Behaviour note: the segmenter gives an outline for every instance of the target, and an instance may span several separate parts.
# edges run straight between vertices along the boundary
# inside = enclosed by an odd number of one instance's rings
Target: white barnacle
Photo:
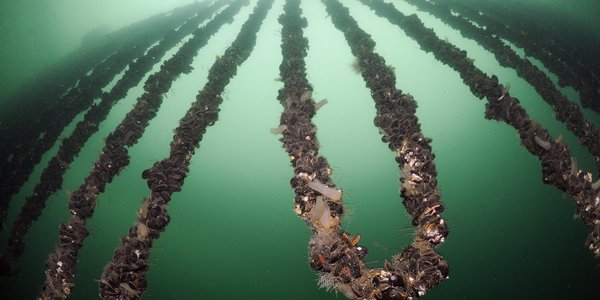
[[[570,159],[570,167],[571,165],[570,173],[571,175],[576,176],[578,171],[577,162],[576,158],[572,157]],[[591,181],[591,175],[590,177],[590,183]]]
[[[306,92],[305,90],[301,96],[300,101],[303,102],[307,101],[308,100],[312,97],[312,91],[308,90],[306,90]]]
[[[308,182],[308,187],[322,194],[322,195],[335,202],[341,202],[342,195],[341,191],[334,188],[329,187],[326,185],[322,183],[317,179],[311,180],[313,181]]]
[[[534,140],[538,145],[546,150],[550,150],[551,148],[551,144],[548,142],[544,140],[540,137],[536,135],[534,135]]]
[[[272,128],[271,131],[272,134],[282,134],[285,130],[289,129],[288,128],[286,124],[283,124],[276,128]]]
[[[596,190],[600,189],[600,179],[598,180],[591,185],[594,190]],[[598,197],[595,198],[598,199]]]
[[[326,104],[328,103],[327,99],[322,99],[322,100],[316,103],[315,102],[314,108],[315,106],[315,111],[317,111]]]
[[[509,92],[510,88],[510,83],[507,84],[503,86],[502,87],[501,91],[501,95],[498,99],[498,100],[502,100]]]
[[[315,205],[312,209],[311,214],[311,222],[320,228],[328,230],[339,224],[339,218],[331,216],[331,211],[326,201],[319,195],[316,199]]]
[[[136,232],[138,240],[143,241],[146,239],[149,233],[149,228],[143,223],[138,223]]]
[[[137,297],[139,293],[135,290],[131,288],[129,284],[125,282],[121,282],[119,285],[125,292],[131,296]]]

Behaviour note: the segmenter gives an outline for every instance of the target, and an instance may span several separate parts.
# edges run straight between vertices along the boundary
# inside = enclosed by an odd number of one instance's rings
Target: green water
[[[450,262],[450,278],[429,292],[423,299],[595,299],[600,289],[598,263],[584,245],[587,231],[579,220],[573,220],[574,203],[553,187],[542,184],[540,162],[521,146],[514,130],[505,124],[484,119],[484,103],[473,96],[456,73],[423,51],[399,29],[380,18],[356,1],[343,1],[363,29],[377,42],[376,51],[395,67],[398,88],[414,96],[423,133],[432,138],[442,199],[447,208],[443,215],[449,224],[450,234],[438,251]],[[282,106],[276,101],[281,54],[278,17],[282,12],[283,1],[277,1],[261,28],[255,49],[226,89],[218,123],[208,129],[193,159],[182,191],[175,194],[168,208],[172,219],[165,233],[153,244],[146,299],[345,299],[317,288],[316,276],[307,263],[309,228],[293,213],[293,193],[288,183],[293,174],[287,155],[270,129],[278,126]],[[410,242],[413,231],[398,193],[399,172],[392,153],[382,141],[374,123],[375,105],[361,77],[351,69],[353,58],[342,34],[331,23],[320,1],[303,1],[302,8],[310,25],[304,30],[310,46],[307,62],[308,80],[313,84],[315,101],[325,98],[329,101],[314,118],[323,155],[329,159],[335,184],[343,190],[347,214],[342,224],[345,230],[362,235],[361,244],[368,248],[367,266],[378,267]],[[158,160],[167,156],[174,128],[206,82],[207,69],[230,44],[255,3],[242,9],[232,24],[224,26],[196,56],[193,73],[181,76],[173,85],[162,107],[137,145],[130,148],[131,163],[100,195],[96,212],[88,224],[91,233],[80,253],[72,299],[97,299],[97,279],[128,228],[136,221],[136,211],[149,190],[139,174]],[[552,110],[514,70],[501,67],[490,53],[429,15],[397,0],[396,7],[406,14],[416,13],[428,27],[468,52],[479,68],[511,85],[510,94],[518,98],[529,114],[556,137],[561,134],[581,167],[597,176],[591,157],[564,125],[554,119]],[[0,299],[33,299],[44,279],[44,262],[58,241],[58,225],[68,219],[67,194],[61,191],[50,198],[44,213],[32,227],[26,241],[26,250],[18,265],[21,271],[18,277],[0,278]],[[64,191],[76,190],[103,147],[103,138],[113,130],[143,91],[139,85],[117,104],[65,175]],[[7,225],[12,224],[25,198],[31,192],[48,160],[57,152],[57,146],[46,154],[30,179],[11,203]],[[587,119],[600,127],[599,115],[584,110]],[[5,247],[8,230],[0,232],[0,246]],[[81,115],[62,134],[67,137]],[[577,99],[574,91],[566,90],[571,99]],[[171,57],[176,48],[164,56]]]

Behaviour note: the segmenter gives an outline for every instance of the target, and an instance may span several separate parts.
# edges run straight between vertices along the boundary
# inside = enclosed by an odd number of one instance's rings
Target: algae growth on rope
[[[105,1],[93,11],[104,18],[89,16],[70,33],[92,31],[81,45],[77,43],[24,79],[0,100],[0,293],[11,299],[137,299],[141,298],[280,299],[484,299],[594,299],[600,290],[596,257],[600,251],[599,143],[600,65],[592,49],[600,49],[600,28],[584,21],[585,11],[573,9],[551,24],[542,16],[556,16],[552,0],[536,5],[517,1],[425,0],[309,0],[134,1],[125,3]],[[27,36],[46,50],[44,30],[62,24],[49,22]],[[10,22],[31,22],[51,13],[38,8]],[[26,69],[26,52],[20,51],[25,59],[6,59],[8,70]],[[108,21],[118,23],[102,35],[93,29]],[[73,17],[66,5],[60,19]],[[3,47],[14,50],[20,39]],[[587,11],[599,8],[590,1]],[[26,9],[29,0],[16,6]]]

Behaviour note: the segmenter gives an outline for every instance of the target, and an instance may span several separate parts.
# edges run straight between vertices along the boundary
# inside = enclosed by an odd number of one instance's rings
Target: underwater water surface
[[[541,163],[522,146],[515,130],[504,123],[484,119],[485,101],[474,96],[456,72],[425,51],[404,32],[357,1],[342,1],[361,27],[376,43],[375,49],[394,70],[397,88],[413,96],[418,105],[416,113],[424,135],[432,139],[438,183],[445,209],[443,213],[450,232],[444,243],[436,249],[449,263],[450,277],[428,292],[422,299],[595,299],[600,291],[598,261],[585,245],[588,229],[574,216],[575,206],[570,196],[542,182]],[[180,192],[174,193],[167,209],[172,220],[164,233],[153,243],[145,299],[345,299],[343,294],[318,288],[316,272],[308,264],[308,245],[312,230],[294,212],[294,191],[289,187],[294,170],[278,136],[270,131],[278,126],[283,108],[276,98],[283,83],[278,80],[281,61],[281,25],[278,21],[286,1],[275,1],[261,26],[254,49],[225,88],[218,121],[208,128],[191,161],[189,173]],[[342,32],[334,27],[323,3],[316,1],[302,1],[301,7],[308,24],[304,31],[309,47],[305,62],[315,101],[328,99],[314,117],[321,154],[326,157],[333,171],[332,179],[342,192],[346,212],[342,219],[343,229],[361,236],[360,244],[370,251],[365,259],[366,267],[380,267],[410,243],[415,232],[400,196],[399,169],[373,120],[377,112],[370,92],[360,74],[352,68],[355,59]],[[130,164],[99,194],[94,215],[86,224],[90,233],[80,252],[70,299],[97,299],[98,279],[126,232],[136,221],[137,212],[149,191],[141,172],[167,156],[174,130],[206,82],[209,68],[232,42],[258,1],[250,1],[201,48],[193,61],[191,73],[178,76],[137,144],[129,147]],[[0,294],[3,299],[34,299],[45,279],[45,260],[59,242],[58,227],[69,219],[69,193],[77,189],[100,154],[106,137],[113,131],[144,92],[143,82],[128,91],[127,96],[116,104],[67,169],[62,190],[49,197],[44,210],[25,238],[25,251],[16,264],[17,275],[0,278]],[[591,172],[595,182],[599,175],[592,155],[554,115],[553,110],[514,69],[502,67],[490,52],[435,17],[403,1],[388,1],[406,15],[415,14],[440,37],[466,51],[477,67],[510,86],[510,95],[517,97],[530,116],[556,137],[562,134],[580,169]],[[3,230],[0,234],[0,246],[5,249],[10,228],[50,160],[59,150],[58,141],[41,159],[26,182],[12,198]],[[558,89],[579,104],[587,121],[600,127],[599,114],[580,106],[576,90],[567,87]],[[58,140],[69,136],[84,115],[82,111],[64,130]],[[142,82],[177,51],[175,46],[146,75]],[[538,60],[530,59],[556,83],[558,79]],[[119,73],[103,91],[109,90],[125,72]],[[523,57],[522,48],[510,44]]]

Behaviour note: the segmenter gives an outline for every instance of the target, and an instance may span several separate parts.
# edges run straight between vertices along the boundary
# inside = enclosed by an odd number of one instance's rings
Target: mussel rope
[[[14,273],[10,269],[9,263],[13,262],[23,253],[25,246],[24,239],[31,225],[41,214],[49,197],[61,188],[63,183],[63,177],[69,166],[91,136],[98,131],[101,122],[106,119],[112,107],[126,96],[127,92],[133,87],[137,86],[154,65],[161,61],[166,52],[198,28],[199,24],[212,16],[215,11],[224,5],[226,1],[220,1],[209,7],[205,7],[195,16],[191,18],[177,30],[169,31],[161,41],[136,60],[130,64],[128,69],[110,91],[102,94],[100,103],[93,105],[86,113],[82,121],[78,122],[70,136],[63,140],[57,154],[49,161],[48,165],[42,172],[40,182],[35,186],[31,195],[25,198],[25,203],[13,224],[8,240],[7,247],[0,258],[0,275],[10,275]]]
[[[527,55],[538,59],[551,71],[558,76],[560,85],[563,86],[569,85],[579,92],[582,106],[588,108],[600,114],[600,97],[598,80],[591,77],[582,76],[584,72],[589,74],[589,67],[582,70],[575,70],[571,64],[567,63],[571,56],[580,58],[580,54],[570,55],[559,55],[561,54],[547,50],[555,48],[544,35],[538,40],[534,34],[522,34],[527,32],[528,28],[514,28],[508,25],[506,19],[501,22],[497,21],[485,14],[480,14],[479,11],[465,5],[452,1],[448,1],[443,3],[463,16],[475,21],[479,24],[486,27],[486,31],[505,38],[524,50]],[[438,0],[436,3],[441,4]]]
[[[52,117],[44,121],[42,131],[19,137],[23,144],[20,151],[15,152],[8,167],[13,173],[7,175],[0,185],[0,229],[5,220],[11,197],[16,193],[29,178],[35,167],[41,160],[43,155],[55,144],[64,128],[80,113],[88,108],[93,104],[95,99],[101,96],[103,88],[111,82],[113,78],[123,71],[132,60],[143,55],[146,49],[163,37],[162,34],[143,34],[131,44],[124,46],[93,69],[90,75],[83,76],[76,86],[63,96],[49,108],[44,118]],[[163,32],[179,27],[184,21],[173,24],[168,23],[170,27]],[[184,20],[191,16],[196,11],[189,11],[185,16]],[[27,126],[22,130],[14,130],[20,132],[27,132]]]
[[[474,25],[462,16],[453,15],[447,7],[418,0],[407,0],[407,2],[439,18],[445,23],[460,30],[462,35],[475,41],[493,54],[500,65],[515,69],[517,75],[524,79],[533,87],[546,103],[548,103],[555,113],[555,118],[566,125],[567,129],[572,132],[594,157],[596,165],[596,170],[600,170],[600,151],[599,130],[591,123],[586,121],[578,105],[570,100],[556,88],[548,76],[528,60],[522,58],[499,38],[494,36],[487,31]],[[394,24],[401,26],[401,19],[395,18],[397,10],[389,11],[376,8],[381,6],[382,0],[360,0],[365,4],[370,5],[371,9],[377,9],[378,14],[386,18]]]
[[[69,207],[71,214],[69,222],[60,226],[60,244],[49,257],[46,263],[46,280],[39,295],[39,299],[56,299],[64,298],[70,294],[75,275],[74,270],[80,248],[88,234],[85,224],[86,220],[91,217],[94,211],[98,194],[104,191],[105,186],[125,167],[129,164],[129,157],[127,148],[135,144],[142,135],[149,122],[156,114],[162,103],[163,96],[170,88],[173,81],[182,73],[189,73],[192,69],[191,64],[199,49],[207,44],[209,38],[224,24],[231,21],[240,8],[242,4],[238,1],[225,9],[204,26],[194,31],[193,36],[181,46],[175,55],[163,63],[161,70],[153,74],[146,80],[144,88],[145,92],[117,127],[106,139],[106,143],[100,157],[93,165],[83,184],[70,196]]]
[[[180,191],[189,170],[189,165],[193,155],[208,127],[214,125],[218,118],[219,107],[223,100],[221,96],[226,86],[235,75],[238,67],[249,57],[256,43],[256,37],[261,25],[272,5],[274,0],[260,0],[247,20],[242,26],[235,40],[215,62],[209,70],[208,81],[196,97],[196,100],[180,121],[172,140],[169,157],[155,163],[151,168],[144,171],[142,175],[151,190],[151,194],[143,200],[138,216],[136,224],[130,228],[127,236],[123,237],[112,258],[104,268],[100,281],[99,291],[102,299],[139,299],[147,288],[146,275],[149,269],[148,261],[153,241],[158,239],[170,221],[167,209],[173,193]]]
[[[346,8],[336,1],[324,1],[333,24],[344,32],[354,55],[360,60],[362,73],[376,103],[377,113],[375,122],[386,134],[384,138],[398,155],[397,160],[402,171],[401,175],[403,203],[413,218],[412,224],[418,227],[412,243],[381,268],[368,269],[363,262],[368,250],[358,245],[359,239],[342,230],[340,226],[340,219],[343,209],[340,192],[335,190],[330,178],[331,171],[325,158],[318,155],[318,142],[311,119],[315,112],[315,105],[310,96],[312,89],[305,76],[305,67],[303,59],[307,50],[307,41],[302,35],[302,28],[306,26],[306,20],[301,18],[297,1],[289,1],[285,8],[286,15],[279,18],[282,25],[282,49],[284,60],[280,68],[282,78],[285,84],[277,98],[285,108],[281,118],[283,133],[282,142],[291,159],[295,174],[291,184],[295,195],[295,212],[312,227],[314,234],[310,242],[310,266],[321,273],[320,285],[329,289],[336,288],[351,299],[406,299],[422,295],[448,276],[447,262],[434,251],[434,247],[442,243],[448,233],[445,221],[439,215],[444,209],[436,186],[435,171],[429,141],[420,132],[420,126],[414,112],[415,104],[413,98],[395,89],[395,77],[379,55],[373,53],[374,42],[362,31],[350,17]]]
[[[17,162],[13,159],[22,154],[18,152],[26,151],[25,142],[32,139],[37,140],[50,119],[57,117],[56,108],[61,114],[61,105],[55,105],[57,101],[81,80],[87,76],[84,75],[101,63],[117,50],[135,46],[138,41],[144,36],[155,35],[157,40],[195,13],[206,6],[207,2],[195,2],[177,8],[165,13],[158,14],[119,29],[93,41],[96,46],[84,44],[78,49],[61,59],[23,86],[7,101],[0,104],[0,119],[2,123],[0,127],[0,178],[5,178],[14,172],[15,168],[9,164]],[[22,118],[25,114],[28,118]]]
[[[512,97],[505,87],[498,83],[498,79],[495,75],[489,76],[475,66],[465,53],[455,46],[437,37],[433,30],[426,27],[415,14],[407,17],[398,12],[391,4],[385,4],[380,1],[371,2],[378,12],[387,12],[383,15],[392,15],[392,23],[397,24],[427,52],[431,52],[438,60],[456,70],[474,95],[481,99],[485,97],[487,101],[485,118],[492,119],[505,122],[516,129],[519,134],[522,144],[530,152],[538,157],[542,163],[543,183],[552,184],[560,190],[571,195],[576,205],[577,213],[590,232],[586,242],[590,250],[598,256],[600,252],[600,197],[592,184],[592,174],[578,169],[566,145],[558,140],[552,139],[547,130],[534,120],[530,120],[528,114],[521,106],[518,99]]]

